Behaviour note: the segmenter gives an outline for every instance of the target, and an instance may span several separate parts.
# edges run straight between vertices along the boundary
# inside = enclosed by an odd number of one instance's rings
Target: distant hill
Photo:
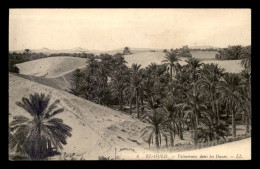
[[[190,50],[191,49],[219,49],[221,48],[210,46],[188,46]]]
[[[66,49],[58,50],[46,48],[36,49],[30,49],[31,52],[36,53],[52,54],[55,53],[81,53],[86,52],[84,53],[89,53],[88,49],[83,49],[85,48],[77,47],[79,48]],[[15,52],[19,53],[25,51],[23,50],[15,50],[10,52]]]
[[[117,53],[123,53],[124,48],[122,48],[111,50],[91,50],[79,47],[75,48],[69,49],[64,49],[58,50],[46,48],[36,49],[31,49],[30,48],[31,52],[36,53],[53,54],[54,53],[92,53],[97,55],[103,53],[105,53],[113,55]],[[163,50],[161,49],[143,48],[133,48],[129,47],[131,52],[134,53],[151,52],[149,51],[159,52]],[[10,52],[15,52],[20,53],[25,51],[23,50],[15,50]]]
[[[89,54],[90,53],[98,54],[105,53],[113,55],[117,53],[123,53],[124,49],[125,48],[119,48],[117,49],[105,51],[99,50],[89,50]],[[150,51],[159,52],[163,50],[161,49],[145,48],[133,48],[129,47],[130,50],[132,54],[147,52],[152,52]]]

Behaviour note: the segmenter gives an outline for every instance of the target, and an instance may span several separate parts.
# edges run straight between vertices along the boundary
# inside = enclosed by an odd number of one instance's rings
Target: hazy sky
[[[229,45],[247,45],[251,44],[251,13],[250,9],[10,9],[9,14],[9,50],[18,50],[27,48],[32,49],[37,49],[45,47],[52,49],[66,49],[80,47],[88,49],[107,50],[121,48],[126,46],[138,48],[156,48],[160,49],[169,48],[178,48],[184,45],[194,46],[194,44],[201,45],[208,45],[218,47],[226,47]]]

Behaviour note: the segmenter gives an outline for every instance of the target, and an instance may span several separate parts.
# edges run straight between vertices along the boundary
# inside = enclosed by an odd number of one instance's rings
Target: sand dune
[[[162,52],[144,52],[142,53],[137,53],[129,55],[124,55],[126,62],[127,60],[127,65],[130,66],[134,63],[136,63],[141,64],[143,68],[154,62],[154,63],[161,64],[162,60],[166,59],[164,58],[165,54]]]
[[[9,74],[9,114],[10,112],[9,120],[12,120],[13,115],[29,115],[26,112],[15,104],[16,101],[20,101],[23,97],[35,92],[51,94],[52,100],[61,99],[60,106],[65,108],[65,112],[57,115],[57,118],[63,119],[65,123],[72,127],[72,137],[67,139],[68,144],[64,148],[61,155],[65,158],[85,159],[92,160],[98,159],[98,156],[113,156],[115,148],[119,149],[125,147],[141,147],[145,144],[143,140],[139,138],[139,131],[146,125],[130,116],[111,109],[96,104],[68,93],[43,85],[31,81],[11,74]]]
[[[219,52],[215,51],[192,51],[190,52],[193,58],[196,58],[200,60],[215,60],[215,55]]]
[[[50,58],[45,58],[17,64],[17,66],[20,70],[20,74],[38,76],[36,77],[55,78],[60,77],[64,75],[68,74],[78,68],[85,68],[87,59],[82,58],[70,57],[48,57]],[[162,52],[142,52],[129,55],[124,55],[126,61],[128,66],[131,67],[133,63],[141,64],[143,68],[147,66],[152,63],[161,64],[163,60],[165,60],[164,56],[166,55]],[[207,53],[203,56],[199,54],[193,54],[195,58],[199,58],[197,59],[203,60],[202,63],[217,63],[220,67],[225,69],[225,71],[233,73],[238,73],[242,70],[242,66],[240,64],[241,60],[226,60],[222,61],[213,59],[213,54],[208,54]],[[185,58],[181,58],[180,65],[186,65]]]
[[[241,63],[241,60],[208,60],[206,61],[202,61],[202,63],[212,63],[217,64],[222,68],[224,68],[226,72],[233,73],[240,73],[243,69],[243,68],[240,63]]]
[[[221,68],[224,68],[226,72],[235,73],[239,73],[243,69],[241,65],[240,66],[241,60],[216,60],[213,58],[215,51],[209,51],[211,52],[203,51],[194,51],[196,52],[191,52],[193,57],[198,59],[201,60],[202,63],[214,63],[218,64]],[[127,60],[127,64],[130,68],[133,63],[141,64],[143,68],[147,66],[152,63],[161,64],[162,64],[162,61],[165,60],[165,54],[162,52],[145,52],[143,53],[139,53],[128,55],[124,55],[126,62]],[[188,59],[186,58],[181,58],[181,61],[178,62],[182,65],[188,64],[184,61]],[[203,54],[203,55],[201,54],[202,52]]]
[[[69,57],[48,57],[50,58],[45,58],[31,61],[22,63],[21,64],[17,64],[17,66],[20,70],[20,74],[37,76],[40,77],[53,78],[61,76],[66,74],[74,70],[79,67],[84,67],[86,64],[86,60],[88,60],[83,58]]]

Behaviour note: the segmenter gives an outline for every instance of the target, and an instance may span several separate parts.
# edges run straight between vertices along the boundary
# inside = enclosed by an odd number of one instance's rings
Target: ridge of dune
[[[20,69],[20,74],[28,75],[32,75],[40,77],[51,78],[59,77],[60,76],[64,75],[80,67],[84,67],[86,64],[87,59],[83,58],[73,57],[67,57],[63,56],[65,57],[51,57],[39,59],[22,63],[16,65]]]

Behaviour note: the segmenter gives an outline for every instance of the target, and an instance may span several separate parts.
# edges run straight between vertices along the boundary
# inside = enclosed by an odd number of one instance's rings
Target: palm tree
[[[242,55],[244,59],[241,61],[241,65],[246,69],[249,71],[251,71],[251,46],[248,46],[243,48],[241,54],[242,52],[241,56]]]
[[[95,71],[98,67],[98,62],[93,55],[91,55],[86,62],[88,67],[87,66],[87,71],[89,71],[90,75],[92,75],[93,76],[95,72]]]
[[[166,56],[165,55],[166,60],[161,61],[163,62],[170,66],[170,75],[172,81],[173,74],[173,70],[174,68],[176,72],[176,63],[181,59],[179,59],[177,51],[173,51],[173,50],[169,52],[165,52]]]
[[[241,61],[241,65],[246,69],[250,70],[251,68],[251,57],[247,57],[249,58],[245,58]]]
[[[125,47],[123,53],[125,55],[131,54],[131,52],[129,48],[130,47]]]
[[[191,123],[193,130],[193,139],[196,147],[198,143],[198,132],[199,118],[201,114],[201,112],[207,109],[207,107],[205,103],[205,95],[197,90],[192,91],[194,92],[190,91],[186,93],[187,97],[187,102],[188,103],[184,104],[185,112],[189,114],[190,114],[191,119]]]
[[[202,84],[202,88],[205,89],[206,93],[207,94],[209,98],[208,100],[211,106],[213,113],[215,113],[218,121],[220,118],[220,116],[217,109],[216,100],[216,88],[218,83],[220,79],[223,75],[224,73],[224,69],[220,68],[217,64],[212,64],[212,63],[210,64],[204,64],[203,67],[202,71],[203,75],[202,77],[203,81]]]
[[[27,55],[31,52],[30,49],[25,49],[24,51]]]
[[[187,63],[187,73],[189,73],[191,81],[194,82],[196,82],[199,78],[201,71],[200,69],[203,64],[202,62],[201,64],[199,60],[194,58],[191,58],[186,61]]]
[[[228,51],[229,54],[231,59],[233,60],[234,59],[240,59],[242,55],[242,53],[243,47],[239,45],[235,46],[231,46]]]
[[[132,64],[132,67],[130,71],[131,71],[130,84],[131,90],[132,88],[132,94],[133,92],[132,96],[133,96],[135,92],[136,105],[137,111],[137,117],[140,118],[139,105],[139,93],[140,87],[142,80],[141,76],[140,75],[140,71],[141,65],[139,64]],[[130,102],[132,101],[131,99]]]
[[[161,143],[161,135],[163,135],[165,139],[166,145],[167,147],[168,145],[167,140],[167,136],[164,130],[165,128],[166,119],[164,114],[161,112],[159,112],[160,104],[160,100],[158,99],[155,100],[153,97],[150,97],[150,98],[145,106],[147,108],[145,113],[143,117],[142,116],[143,121],[145,121],[149,123],[150,125],[144,128],[140,131],[141,133],[140,137],[142,137],[148,133],[149,133],[148,137],[148,141],[149,147],[153,139],[153,136],[155,136],[155,140],[156,148],[159,148]]]
[[[241,78],[236,74],[232,73],[228,73],[223,76],[222,80],[217,87],[218,92],[220,95],[219,102],[226,105],[226,111],[227,111],[231,112],[232,116],[232,136],[235,137],[236,137],[236,124],[235,120],[237,112],[240,108],[241,98],[241,92],[242,88],[241,83]]]
[[[29,114],[31,118],[26,117],[21,115],[13,117],[13,121],[11,122],[10,129],[13,134],[13,138],[16,138],[10,140],[10,147],[14,148],[17,145],[23,148],[22,149],[23,153],[31,159],[45,159],[53,153],[53,149],[57,150],[62,149],[62,145],[67,145],[66,138],[72,136],[70,132],[71,132],[72,128],[62,122],[64,121],[53,116],[63,112],[65,110],[62,108],[56,109],[59,102],[59,100],[54,101],[49,107],[50,95],[46,96],[42,92],[41,94],[35,93],[34,95],[30,94],[29,99],[24,97],[22,98],[22,102],[16,102],[17,105],[25,110]]]
[[[24,50],[24,54],[26,58],[27,59],[32,60],[32,55],[30,55],[31,51],[30,49],[26,49]]]
[[[123,110],[123,94],[124,90],[127,86],[127,77],[128,77],[127,75],[129,74],[126,66],[124,65],[118,66],[118,69],[113,72],[113,75],[111,79],[111,82],[112,90],[110,90],[116,93],[117,93],[119,102],[119,110]]]
[[[163,110],[165,111],[167,118],[167,119],[165,124],[166,128],[165,130],[169,132],[170,136],[170,146],[173,147],[174,147],[174,141],[176,133],[179,134],[179,135],[181,139],[180,131],[182,130],[181,127],[181,126],[183,122],[181,118],[179,117],[178,116],[178,105],[173,103],[172,101],[165,101],[167,102],[163,104]]]
[[[82,89],[83,89],[82,83],[83,85],[84,81],[84,78],[83,80],[84,74],[79,70],[81,69],[76,69],[72,76],[71,81],[71,85],[70,92],[75,95],[78,96],[82,95],[83,93]]]
[[[241,76],[242,94],[241,92],[242,98],[242,104],[241,104],[244,111],[243,116],[245,118],[243,118],[246,122],[246,133],[249,133],[249,127],[251,120],[251,77],[250,72],[246,69],[244,69],[239,75]]]
[[[202,140],[207,141],[211,141],[222,138],[226,138],[227,137],[229,132],[228,127],[229,126],[225,124],[221,121],[218,121],[216,115],[212,110],[209,109],[205,111],[201,111],[201,117],[199,120],[201,124],[202,127],[199,128],[198,137],[198,139],[202,141]]]
[[[174,83],[169,83],[166,87],[167,95],[165,101],[164,101],[166,105],[164,105],[164,109],[168,110],[168,114],[170,118],[175,117],[173,119],[176,124],[177,134],[178,134],[180,139],[183,140],[183,128],[184,124],[183,122],[184,114],[181,106],[180,108],[178,103],[182,103],[184,99],[183,100],[183,96],[185,85],[184,83],[180,82],[178,78],[180,77],[178,73],[176,77],[176,79],[172,82]],[[174,116],[172,115],[173,113],[174,115]],[[175,120],[178,119],[177,121]]]
[[[186,71],[189,75],[189,79],[191,83],[190,82],[190,87],[188,86],[191,90],[188,90],[186,94],[187,98],[187,102],[186,106],[188,109],[188,111],[187,111],[191,116],[191,123],[193,128],[194,136],[194,141],[196,147],[198,143],[198,134],[197,130],[199,123],[199,117],[202,110],[207,108],[204,102],[204,97],[203,93],[199,91],[199,85],[201,84],[202,80],[200,79],[201,75],[201,70],[200,68],[203,64],[199,62],[199,60],[192,58],[190,58],[190,59],[185,62],[187,62]]]

